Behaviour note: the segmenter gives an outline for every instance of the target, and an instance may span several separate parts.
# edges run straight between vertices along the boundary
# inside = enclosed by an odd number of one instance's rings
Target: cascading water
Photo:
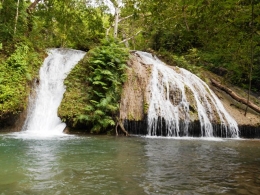
[[[40,70],[40,78],[38,86],[36,88],[36,98],[31,98],[27,118],[23,127],[23,131],[27,133],[43,136],[61,135],[66,126],[57,115],[57,111],[60,104],[62,100],[65,89],[63,82],[67,75],[71,70],[84,56],[85,52],[76,50],[68,49],[50,49],[48,52],[48,56],[45,60]]]
[[[157,58],[146,52],[136,52],[142,59],[144,63],[152,66],[150,86],[150,100],[148,112],[148,135],[152,136],[157,135],[164,127],[166,130],[165,136],[180,136],[180,132],[182,132],[182,136],[189,136],[188,131],[191,118],[191,114],[196,115],[200,122],[201,136],[206,137],[213,137],[215,124],[220,124],[220,130],[222,133],[222,137],[227,137],[238,138],[238,127],[236,122],[227,112],[220,101],[207,85],[207,84],[195,75],[185,69],[179,68],[175,70],[167,66]],[[194,103],[193,113],[190,111],[190,100]],[[197,113],[194,113],[195,109]],[[161,135],[164,133],[159,133]]]

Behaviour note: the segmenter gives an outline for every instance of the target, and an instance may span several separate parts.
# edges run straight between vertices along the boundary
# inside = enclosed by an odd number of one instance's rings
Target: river
[[[42,139],[21,137],[14,134],[0,134],[0,195],[7,195],[12,194],[45,195],[108,194],[119,195],[166,194],[260,194],[260,140],[222,139],[197,139],[187,138],[177,139],[163,138],[133,137],[93,136],[65,136]]]

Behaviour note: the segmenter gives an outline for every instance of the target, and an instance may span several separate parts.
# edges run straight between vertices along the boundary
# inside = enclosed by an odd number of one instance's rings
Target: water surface
[[[0,194],[31,194],[35,195],[42,194],[62,195],[67,193],[72,195],[79,194],[159,194],[260,194],[260,140],[231,140],[215,139],[211,140],[199,139],[177,139],[130,137],[90,136],[70,136],[42,139],[28,139],[13,135],[1,134],[0,139]]]

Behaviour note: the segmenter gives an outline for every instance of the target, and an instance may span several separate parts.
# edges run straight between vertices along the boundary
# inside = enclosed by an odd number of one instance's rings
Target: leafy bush
[[[102,132],[115,125],[116,115],[119,107],[118,105],[121,95],[122,84],[126,77],[125,73],[126,63],[128,56],[128,51],[112,40],[108,41],[103,41],[101,46],[99,46],[89,51],[81,61],[73,69],[65,80],[64,82],[66,86],[66,92],[59,108],[59,115],[65,123],[66,122],[71,128],[79,129],[83,127],[82,124],[85,124],[89,127],[91,127],[91,132],[95,133]]]
[[[119,107],[119,103],[121,95],[122,85],[126,78],[125,69],[127,68],[126,63],[129,55],[127,49],[126,49],[119,45],[116,41],[108,40],[103,41],[101,46],[95,48],[89,51],[87,61],[87,96],[88,102],[85,108],[85,113],[80,116],[80,120],[92,125],[91,132],[99,133],[105,130],[109,127],[115,126],[116,121],[116,117]]]
[[[29,94],[31,80],[38,70],[39,66],[42,62],[42,57],[41,59],[40,54],[37,53],[25,43],[18,43],[14,52],[8,57],[4,59],[0,62],[0,117],[5,114],[10,113],[14,114],[22,110],[26,107],[28,94]]]

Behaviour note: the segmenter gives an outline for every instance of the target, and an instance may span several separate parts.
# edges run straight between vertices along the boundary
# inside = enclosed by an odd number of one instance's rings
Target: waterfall
[[[27,118],[23,127],[23,131],[27,133],[45,136],[54,135],[61,135],[66,126],[66,124],[61,121],[57,114],[58,108],[62,100],[65,89],[63,82],[67,75],[71,70],[84,56],[85,52],[76,50],[68,49],[49,49],[48,52],[48,57],[44,61],[39,73],[40,78],[37,86],[36,87],[36,93],[35,98],[31,97],[30,98],[29,108]]]
[[[227,137],[238,138],[238,127],[236,122],[228,113],[220,101],[211,89],[207,85],[207,84],[195,75],[185,69],[169,67],[151,54],[144,52],[136,52],[142,59],[143,63],[152,66],[150,85],[149,86],[150,96],[148,114],[148,135],[153,136],[158,135],[158,131],[162,131],[164,127],[166,130],[166,136],[180,136],[180,132],[182,132],[182,136],[189,136],[188,130],[191,120],[197,117],[199,121],[201,130],[201,135],[204,137],[213,137],[215,125],[220,123],[219,127],[223,137]]]

